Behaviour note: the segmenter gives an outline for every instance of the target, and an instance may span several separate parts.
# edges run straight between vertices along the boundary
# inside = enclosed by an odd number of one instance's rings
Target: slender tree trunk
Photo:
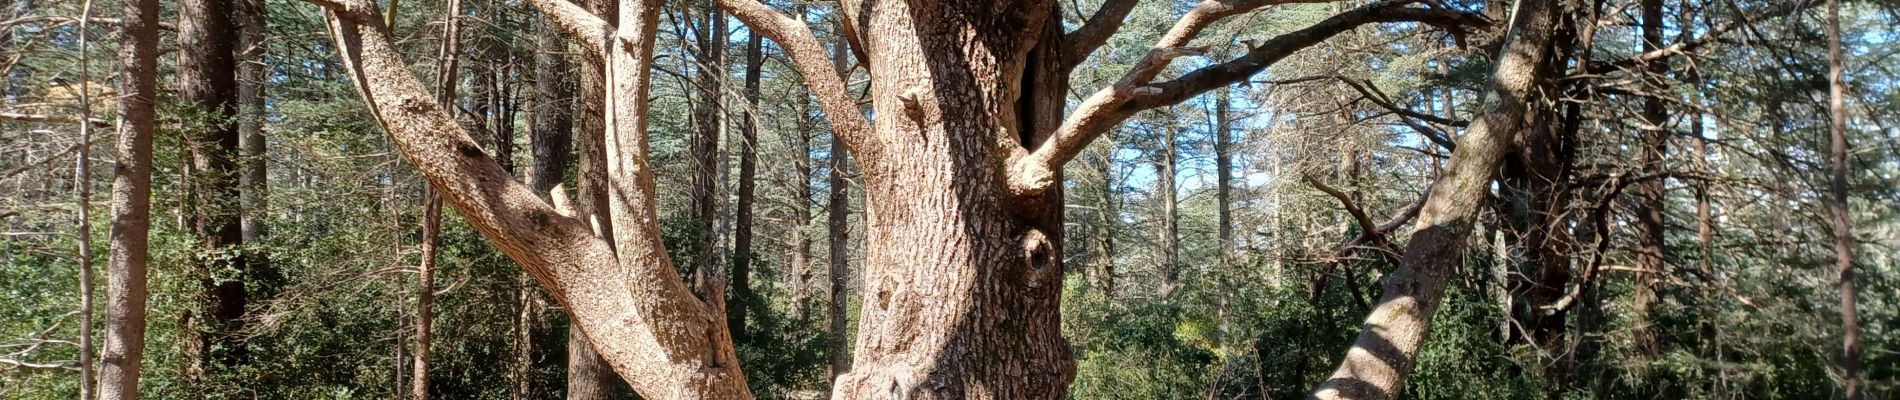
[[[1854,243],[1848,186],[1848,145],[1846,137],[1845,82],[1845,56],[1840,25],[1839,0],[1828,0],[1828,28],[1830,80],[1831,158],[1833,163],[1831,185],[1837,267],[1839,272],[1843,334],[1843,350],[1842,354],[1843,382],[1846,400],[1861,399],[1860,370],[1861,346],[1859,340],[1859,332],[1853,247]]]
[[[1101,226],[1097,235],[1098,256],[1093,265],[1095,284],[1108,296],[1113,297],[1116,292],[1116,273],[1114,268],[1117,255],[1115,236],[1120,219],[1120,203],[1116,189],[1118,184],[1114,174],[1114,152],[1117,145],[1113,133],[1108,133],[1103,140],[1107,145],[1107,150],[1099,157],[1097,173],[1102,177],[1103,183],[1098,200],[1097,223]]]
[[[92,184],[91,175],[92,106],[90,92],[91,79],[88,53],[90,45],[90,26],[93,4],[92,0],[87,0],[83,3],[79,26],[79,52],[81,56],[79,68],[79,101],[80,117],[77,124],[80,135],[75,168],[74,185],[78,199],[77,226],[79,277],[79,292],[81,301],[77,362],[79,366],[79,400],[94,400],[96,383],[95,374],[93,331],[94,327],[94,277],[91,223],[91,205]]]
[[[731,276],[732,291],[728,319],[728,325],[736,340],[747,340],[748,334],[746,320],[749,305],[756,301],[750,283],[753,231],[753,207],[756,184],[755,180],[758,136],[758,126],[760,109],[762,54],[762,37],[755,33],[749,35],[747,46],[746,67],[744,79],[744,94],[747,105],[742,122],[742,142],[738,146],[740,155],[733,237],[733,260]]]
[[[608,213],[609,206],[604,134],[607,129],[605,122],[607,89],[604,60],[600,55],[584,52],[579,58],[579,81],[578,118],[575,122],[575,142],[578,148],[579,210],[583,219],[590,222],[599,237],[614,238],[614,225]],[[571,400],[605,400],[613,397],[619,379],[590,341],[578,322],[571,322],[568,331],[567,398]],[[580,3],[592,14],[599,16],[609,24],[615,23],[617,15],[617,2],[613,0],[585,0]]]
[[[1472,225],[1488,195],[1490,181],[1506,154],[1512,150],[1514,136],[1539,114],[1550,90],[1537,87],[1548,84],[1553,23],[1556,6],[1545,1],[1522,1],[1514,13],[1491,89],[1499,101],[1461,136],[1444,175],[1432,186],[1398,268],[1384,279],[1382,298],[1369,314],[1357,339],[1337,370],[1310,395],[1315,399],[1398,399],[1415,365],[1415,357],[1428,334],[1432,317],[1441,302],[1447,280],[1456,264],[1461,262]]]
[[[700,247],[693,268],[695,282],[702,292],[710,292],[706,285],[713,285],[720,274],[715,267],[719,258],[717,227],[719,216],[718,206],[720,193],[719,142],[723,126],[721,114],[724,74],[723,55],[726,38],[724,13],[712,8],[694,10],[704,18],[695,32],[698,52],[695,85],[697,89],[693,114],[696,133],[692,140],[693,174],[691,194],[691,207],[697,224],[695,245]]]
[[[828,188],[827,223],[829,264],[829,293],[827,305],[827,326],[829,351],[828,378],[836,394],[839,376],[850,371],[852,361],[848,350],[846,314],[849,276],[849,183],[845,177],[847,150],[838,132],[834,127],[828,161]],[[841,38],[834,42],[831,54],[832,66],[841,74],[841,78],[848,78],[847,67],[848,48],[845,40]]]
[[[196,322],[200,323],[199,354],[187,360],[198,368],[207,367],[214,358],[220,367],[233,367],[245,362],[249,354],[242,331],[248,299],[246,280],[249,271],[241,254],[226,254],[239,251],[241,236],[237,157],[239,153],[239,135],[235,125],[237,92],[236,53],[237,30],[232,18],[236,10],[230,0],[185,0],[180,3],[178,82],[180,99],[192,107],[193,116],[187,139],[194,169],[191,226],[199,242],[201,280],[208,304]],[[234,277],[222,271],[236,271]]]
[[[1224,266],[1232,262],[1235,250],[1235,237],[1232,219],[1232,168],[1231,103],[1229,89],[1224,88],[1216,93],[1214,139],[1216,178],[1217,227],[1219,252]]]
[[[1637,350],[1646,357],[1656,357],[1662,352],[1653,327],[1655,307],[1660,302],[1658,290],[1661,274],[1666,268],[1667,250],[1665,246],[1665,179],[1652,179],[1637,184],[1635,205],[1637,252],[1632,334]],[[1667,86],[1661,83],[1668,67],[1665,63],[1653,62],[1645,65],[1646,94],[1643,103],[1643,121],[1641,153],[1639,157],[1642,171],[1646,174],[1663,173],[1665,152],[1670,133],[1665,127],[1668,121],[1666,106],[1660,92],[1667,90]],[[1661,0],[1643,0],[1641,4],[1643,51],[1651,51],[1663,47],[1661,31],[1663,26]]]
[[[414,400],[425,400],[429,398],[429,371],[432,358],[432,350],[435,285],[434,276],[438,265],[442,200],[433,189],[424,184],[424,214],[422,224],[422,237],[417,296],[416,333],[413,368],[410,385],[410,398]],[[436,81],[436,103],[447,109],[454,109],[457,101],[456,94],[460,76],[459,63],[461,56],[461,0],[449,0],[444,18],[443,41],[437,56],[438,66]]]
[[[238,87],[239,117],[237,121],[243,169],[239,179],[241,190],[243,215],[241,225],[241,239],[248,244],[256,244],[266,235],[268,214],[268,183],[266,145],[263,129],[266,115],[264,87],[268,78],[269,68],[265,60],[268,12],[263,0],[239,0],[240,35],[239,40],[240,58],[238,68]],[[262,251],[246,252],[247,260],[254,270],[268,268],[268,259]]]
[[[792,320],[803,321],[808,314],[807,305],[813,285],[812,279],[815,275],[815,269],[811,267],[812,240],[806,230],[812,218],[813,162],[811,157],[813,136],[810,132],[807,116],[811,109],[808,96],[800,96],[798,100],[798,115],[792,146],[795,181],[792,185],[793,199],[792,210],[793,226],[790,233],[794,244],[793,251],[789,256],[788,269],[794,276],[792,283],[793,301]]]
[[[99,379],[98,398],[104,400],[137,400],[141,365],[143,358],[147,292],[146,279],[152,161],[152,143],[155,115],[159,0],[127,0],[122,3],[120,56],[121,66],[117,124],[116,159],[112,197],[113,222],[110,235],[104,353]]]
[[[1176,131],[1170,121],[1168,127],[1162,131],[1161,143],[1156,160],[1156,187],[1153,195],[1161,200],[1160,228],[1161,264],[1162,283],[1159,292],[1159,297],[1166,299],[1179,289],[1181,269],[1179,257],[1178,198],[1175,182],[1176,168]]]

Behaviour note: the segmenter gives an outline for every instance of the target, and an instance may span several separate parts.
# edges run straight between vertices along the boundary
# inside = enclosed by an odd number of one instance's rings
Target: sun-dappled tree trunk
[[[111,199],[112,217],[109,252],[104,345],[97,393],[100,400],[137,400],[146,329],[148,238],[150,226],[150,207],[158,50],[159,0],[127,0],[122,3],[119,56],[121,61],[117,124],[116,161]]]
[[[1312,399],[1397,399],[1416,365],[1416,355],[1429,333],[1432,317],[1442,300],[1447,279],[1462,259],[1472,225],[1489,194],[1489,184],[1502,160],[1513,149],[1515,136],[1536,119],[1552,94],[1548,87],[1553,22],[1558,7],[1545,1],[1524,1],[1517,4],[1493,78],[1486,111],[1461,136],[1443,175],[1432,185],[1397,269],[1384,278],[1381,299],[1369,314],[1356,340],[1336,371],[1311,394]]]
[[[1860,333],[1854,251],[1855,242],[1850,211],[1848,183],[1849,145],[1846,138],[1845,81],[1845,55],[1841,37],[1840,0],[1828,0],[1827,5],[1827,29],[1828,43],[1830,134],[1832,166],[1830,188],[1832,199],[1834,237],[1841,303],[1840,308],[1843,332],[1842,369],[1842,382],[1845,400],[1857,400],[1862,397],[1860,360],[1861,356]]]

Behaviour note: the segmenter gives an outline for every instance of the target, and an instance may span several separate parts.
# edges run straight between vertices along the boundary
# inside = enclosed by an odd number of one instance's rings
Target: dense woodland
[[[0,398],[39,399],[615,399],[1833,399],[1900,399],[1900,58],[1900,3],[1889,0],[1009,0],[0,0]]]

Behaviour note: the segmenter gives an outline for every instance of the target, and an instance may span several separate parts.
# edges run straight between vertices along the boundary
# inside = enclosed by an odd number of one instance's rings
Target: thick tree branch
[[[1116,33],[1125,21],[1127,16],[1139,2],[1139,0],[1107,0],[1082,26],[1071,32],[1064,34],[1060,48],[1062,52],[1061,66],[1066,70],[1078,65]]]
[[[1202,93],[1244,80],[1299,50],[1315,45],[1330,37],[1365,24],[1392,22],[1421,22],[1457,32],[1469,27],[1488,24],[1481,16],[1440,9],[1406,7],[1409,1],[1383,1],[1336,15],[1306,28],[1272,38],[1237,59],[1201,68],[1171,81],[1151,83],[1172,59],[1198,51],[1182,47],[1209,24],[1222,18],[1267,5],[1287,3],[1292,1],[1210,1],[1190,12],[1165,35],[1148,55],[1141,60],[1119,81],[1092,94],[1058,128],[1051,139],[1025,157],[1011,161],[1011,190],[1020,194],[1038,193],[1053,184],[1053,173],[1097,137],[1140,111],[1179,103]]]
[[[607,45],[614,33],[615,27],[609,24],[603,19],[575,3],[565,0],[527,0],[533,6],[549,19],[575,37],[593,57],[604,57]]]
[[[811,93],[815,96],[837,135],[842,138],[853,156],[863,162],[873,161],[878,157],[877,146],[868,120],[850,95],[841,71],[831,65],[822,44],[803,21],[786,15],[756,0],[719,0],[720,6],[743,22],[755,32],[763,35],[779,45],[802,76]]]

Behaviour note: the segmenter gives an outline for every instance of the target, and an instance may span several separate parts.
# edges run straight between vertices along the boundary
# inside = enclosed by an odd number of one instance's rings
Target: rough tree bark
[[[179,4],[178,96],[193,109],[187,136],[193,169],[191,227],[198,240],[199,273],[207,304],[192,322],[198,331],[194,353],[187,357],[188,370],[202,378],[214,358],[220,367],[232,367],[243,363],[249,355],[241,330],[248,299],[246,284],[248,269],[238,246],[242,245],[240,217],[237,157],[239,148],[239,135],[235,125],[237,92],[236,61],[237,28],[233,20],[236,9],[230,0],[186,0]]]
[[[152,146],[155,112],[159,5],[157,0],[126,0],[122,4],[121,44],[119,54],[122,61],[120,77],[115,168],[112,195],[113,220],[110,237],[104,345],[98,391],[101,400],[137,400],[146,325],[146,273],[148,247]]]
[[[1829,99],[1832,170],[1831,185],[1835,246],[1840,289],[1843,337],[1842,368],[1845,399],[1856,400],[1861,397],[1860,372],[1861,350],[1860,346],[1853,247],[1852,220],[1850,213],[1848,187],[1848,145],[1845,135],[1846,114],[1844,100],[1846,87],[1844,73],[1845,55],[1841,39],[1839,0],[1828,0],[1827,30],[1829,50]]]
[[[1336,371],[1310,395],[1316,399],[1393,399],[1399,396],[1415,364],[1415,357],[1427,336],[1432,316],[1441,302],[1448,275],[1462,259],[1471,227],[1488,194],[1489,184],[1505,155],[1512,150],[1514,136],[1536,118],[1530,109],[1548,100],[1552,93],[1541,86],[1548,85],[1551,32],[1556,6],[1544,1],[1524,1],[1518,3],[1490,91],[1496,102],[1460,137],[1444,175],[1431,188],[1398,268],[1384,279],[1381,299],[1369,314],[1357,339]]]

